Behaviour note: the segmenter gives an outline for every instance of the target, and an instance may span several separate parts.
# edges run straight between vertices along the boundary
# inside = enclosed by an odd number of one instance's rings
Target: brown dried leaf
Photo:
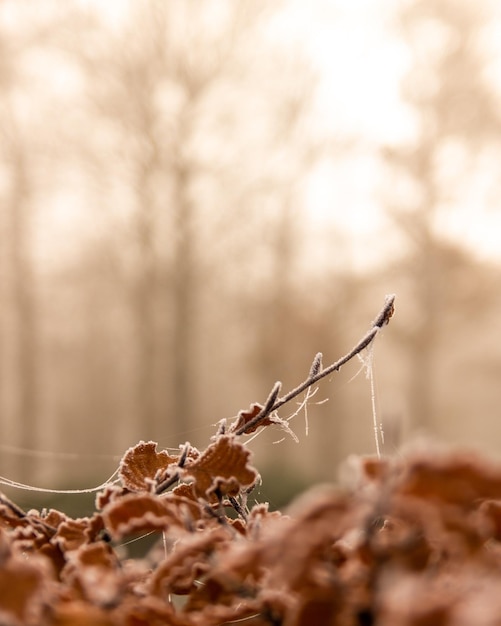
[[[247,424],[261,412],[264,407],[259,403],[252,403],[249,409],[240,411],[232,425],[229,431],[233,433],[238,431]],[[246,434],[250,434],[256,431],[258,428],[271,425],[275,423],[269,415],[263,421],[246,431]]]
[[[165,471],[169,466],[178,462],[179,456],[172,457],[165,451],[156,452],[157,443],[151,441],[149,442],[140,441],[137,445],[129,449],[125,454],[121,461],[119,469],[119,475],[124,487],[131,491],[150,491],[153,483],[165,476]]]
[[[64,553],[74,551],[84,544],[95,541],[104,528],[104,524],[101,515],[95,513],[91,518],[87,517],[75,519],[67,518],[58,524],[57,530],[53,537],[50,538],[50,543],[58,548]]]
[[[156,570],[151,580],[151,591],[155,596],[164,597],[171,593],[178,594],[188,594],[194,587],[194,581],[209,569],[209,557],[217,550],[219,545],[229,541],[230,537],[227,531],[220,527],[206,529],[203,533],[186,536],[167,557]]]
[[[479,506],[479,512],[485,520],[488,520],[490,526],[491,538],[495,539],[498,543],[501,541],[501,500],[486,500]]]
[[[50,526],[54,528],[58,528],[61,523],[69,519],[67,515],[55,509],[50,509],[47,514],[43,517],[43,521]]]
[[[10,534],[10,539],[13,545],[18,551],[34,553],[47,543],[48,539],[47,535],[42,528],[37,528],[36,524],[30,523],[25,526],[19,526],[13,529]]]
[[[114,539],[120,539],[127,535],[155,530],[163,530],[171,525],[182,526],[182,522],[179,518],[175,507],[169,507],[166,499],[146,493],[127,495],[107,505],[103,511],[103,518],[106,528]]]
[[[9,507],[4,504],[0,504],[0,528],[4,528],[9,529],[14,528],[20,526],[26,526],[31,524],[27,516],[20,517],[13,512],[10,507]]]
[[[95,502],[97,510],[101,510],[110,502],[117,499],[130,492],[130,491],[120,486],[113,484],[109,484],[101,491],[97,493]]]
[[[103,542],[98,542],[91,544],[85,545],[70,555],[70,559],[62,574],[62,579],[71,586],[83,598],[94,605],[102,607],[110,607],[115,605],[119,600],[123,591],[124,581],[117,557],[109,546]]]
[[[116,610],[116,620],[115,624],[119,625],[136,626],[195,626],[194,622],[187,616],[183,613],[178,613],[174,608],[172,604],[167,603],[155,596],[149,595],[140,599],[134,598],[130,599],[126,598]]]
[[[203,515],[203,507],[196,497],[193,490],[193,486],[185,483],[179,484],[173,490],[163,495],[162,499],[169,507],[171,511],[177,510],[178,519],[188,523],[193,520],[199,520]]]
[[[447,579],[440,575],[402,574],[402,572],[392,572],[385,577],[380,600],[380,622],[384,624],[399,624],[411,626],[419,626],[423,625],[438,626],[457,622],[453,619],[453,608],[459,599],[461,592],[452,581]]]
[[[369,456],[360,458],[361,467],[364,477],[369,480],[381,484],[388,476],[391,465],[388,459],[374,457],[372,456]]]
[[[77,552],[74,557],[74,561],[78,561],[80,564],[88,566],[99,566],[111,569],[116,569],[118,566],[118,561],[116,555],[107,543],[101,541],[82,546]]]
[[[49,577],[49,572],[43,561],[37,561],[36,557],[29,562],[20,557],[12,557],[0,569],[0,623],[15,626],[36,625],[40,623],[43,601],[48,599],[45,579]]]
[[[56,535],[51,539],[51,543],[57,546],[64,552],[69,552],[77,549],[83,544],[88,542],[88,537],[87,533],[89,526],[89,518],[82,518],[80,519],[69,519],[59,525]]]
[[[233,529],[240,534],[244,536],[247,534],[247,526],[244,520],[240,518],[236,518],[234,519],[230,519],[229,518],[228,523],[231,527]]]
[[[370,547],[372,553],[370,561],[373,565],[373,557],[380,561],[391,561],[393,565],[403,570],[414,571],[424,570],[428,565],[434,553],[418,515],[412,519],[409,514],[416,510],[416,507],[409,508],[406,517],[396,514],[395,517],[386,516],[380,529],[373,535]]]
[[[274,576],[293,591],[298,592],[310,582],[310,576],[317,576],[317,570],[323,573],[327,565],[333,544],[351,529],[362,528],[368,513],[364,506],[360,507],[345,494],[334,489],[321,487],[312,489],[295,500],[289,509],[290,519],[277,519],[266,532],[263,555],[267,566],[274,568]]]
[[[53,624],[56,626],[117,626],[117,623],[109,613],[103,609],[92,605],[87,602],[74,600],[70,602],[58,603],[53,609]]]
[[[294,617],[287,622],[294,626],[310,626],[314,624],[334,624],[339,623],[338,618],[343,604],[343,600],[339,589],[335,589],[331,586],[327,586],[312,589],[307,592],[300,595],[299,606],[293,611]]]
[[[250,511],[247,520],[247,526],[248,532],[252,533],[252,537],[258,535],[261,529],[266,526],[268,522],[272,522],[281,519],[287,519],[280,511],[269,512],[269,503],[256,503]]]
[[[192,503],[196,503],[198,506],[198,501],[194,492],[192,485],[185,483],[181,483],[174,487],[170,493],[181,498],[183,498]]]
[[[210,444],[197,460],[186,462],[185,475],[193,477],[195,493],[198,497],[212,498],[216,491],[223,495],[237,495],[242,488],[246,488],[254,484],[258,476],[257,471],[249,464],[250,452],[232,435],[221,435],[214,444]]]
[[[406,462],[399,489],[401,493],[427,499],[438,500],[471,509],[481,499],[497,499],[501,493],[501,466],[490,462],[476,455],[465,452],[455,452],[438,454],[422,453],[409,458]]]
[[[203,605],[203,609],[198,615],[191,612],[188,614],[193,615],[193,621],[196,626],[219,626],[223,624],[234,625],[241,624],[247,626],[269,626],[272,624],[283,624],[277,617],[276,621],[271,621],[266,613],[262,616],[260,615],[261,611],[262,603],[250,598],[244,598],[233,595],[234,602],[228,604],[207,602],[207,604]]]

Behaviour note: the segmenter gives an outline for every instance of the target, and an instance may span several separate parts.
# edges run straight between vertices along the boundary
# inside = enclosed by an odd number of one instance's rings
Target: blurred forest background
[[[277,379],[287,391],[306,377],[316,351],[324,352],[324,365],[342,356],[365,333],[388,293],[397,293],[396,316],[375,343],[377,407],[389,455],[420,432],[442,441],[473,444],[495,454],[501,454],[501,12],[496,3],[485,0],[272,1],[254,0],[117,0],[104,3],[80,0],[3,0],[0,6],[0,473],[16,480],[54,487],[98,484],[114,470],[124,449],[142,439],[175,448],[186,441],[205,447],[218,421],[264,399]],[[349,454],[374,453],[370,386],[361,363],[355,363],[323,383],[308,408],[309,433],[306,437],[303,412],[290,421],[300,444],[278,431],[265,433],[249,444],[273,490],[336,477],[338,463]],[[297,405],[283,409],[282,418],[294,413]]]

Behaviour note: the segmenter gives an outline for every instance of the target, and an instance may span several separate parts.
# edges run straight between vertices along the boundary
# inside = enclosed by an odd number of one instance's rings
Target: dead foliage
[[[95,513],[75,520],[58,511],[26,512],[0,494],[0,623],[10,626],[132,625],[213,626],[238,623],[253,626],[351,626],[377,624],[392,626],[499,624],[501,605],[501,465],[468,452],[415,449],[398,458],[361,457],[352,460],[350,480],[344,486],[315,488],[300,496],[285,513],[269,511],[266,503],[250,503],[250,493],[259,476],[244,436],[281,423],[274,414],[287,400],[308,388],[326,372],[332,372],[369,345],[394,310],[392,299],[354,350],[331,367],[323,368],[317,354],[307,381],[282,398],[276,384],[266,402],[239,413],[228,429],[223,422],[207,447],[200,451],[185,443],[176,456],[157,449],[155,442],[140,442],[126,452],[119,466],[119,484],[106,485],[97,495]],[[131,558],[125,549],[129,540],[153,532],[159,539],[144,558]]]
[[[358,458],[356,476],[350,486],[315,488],[299,497],[285,514],[268,511],[266,504],[244,505],[242,497],[256,471],[236,455],[235,472],[227,482],[227,456],[223,453],[221,465],[203,462],[204,478],[200,484],[187,482],[163,494],[124,491],[89,518],[71,519],[52,510],[42,517],[32,512],[13,524],[8,507],[2,507],[0,541],[0,620],[2,624],[110,624],[172,624],[180,626],[216,625],[244,619],[247,624],[307,626],[311,624],[348,625],[377,623],[407,625],[430,624],[498,624],[501,602],[498,587],[501,583],[500,513],[501,509],[501,466],[466,452],[416,452],[399,459]],[[164,537],[144,559],[130,559],[121,554],[120,541],[153,530]],[[213,476],[215,486],[230,485],[245,514],[235,521],[228,516],[232,504],[223,492],[214,500],[207,475]],[[204,494],[188,498],[184,492]],[[112,539],[103,538],[104,529]]]

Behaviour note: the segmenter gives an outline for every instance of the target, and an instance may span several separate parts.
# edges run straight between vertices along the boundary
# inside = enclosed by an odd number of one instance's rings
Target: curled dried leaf
[[[192,520],[196,520],[201,518],[203,514],[203,508],[201,504],[195,496],[192,485],[182,483],[166,494],[162,499],[169,507],[171,511],[176,510],[178,518],[186,523]]]
[[[43,518],[43,521],[50,526],[56,528],[63,522],[68,520],[69,518],[67,515],[55,509],[50,509],[47,513]]]
[[[199,534],[186,536],[182,543],[177,544],[174,549],[157,569],[154,574],[151,581],[151,591],[155,596],[165,597],[171,593],[185,595],[195,588],[195,580],[209,570],[209,560],[212,554],[218,549],[221,544],[227,543],[230,539],[229,535],[222,527],[216,527]]]
[[[2,503],[0,505],[0,528],[11,529],[20,526],[24,526],[31,525],[30,521],[26,515],[20,516],[13,511],[10,507]]]
[[[184,615],[177,612],[172,604],[166,602],[152,595],[146,595],[145,597],[137,598],[125,598],[121,605],[115,612],[116,617],[113,622],[113,626],[125,624],[132,626],[202,626],[202,624],[196,624]]]
[[[7,561],[0,569],[0,623],[12,626],[33,626],[41,623],[41,616],[44,601],[48,601],[47,580],[51,578],[45,562],[35,557],[28,562],[23,558],[14,556]]]
[[[183,525],[176,507],[170,507],[165,499],[146,493],[136,493],[127,495],[107,505],[103,511],[103,518],[106,528],[113,539],[120,539],[127,535],[155,530],[163,530],[172,525],[179,526]]]
[[[124,582],[117,558],[110,546],[101,541],[96,543],[84,545],[69,556],[69,561],[62,573],[62,579],[75,590],[78,595],[92,604],[97,606],[110,607],[116,604],[122,593]]]
[[[258,428],[271,425],[273,422],[269,416],[257,425],[253,426],[248,430],[244,428],[264,409],[264,405],[258,403],[251,404],[249,409],[240,411],[237,416],[230,429],[230,432],[234,433],[245,429],[246,434],[250,434],[256,431]]]
[[[53,623],[59,626],[116,626],[117,622],[107,610],[94,606],[88,602],[83,600],[73,600],[70,602],[61,602],[52,608]]]
[[[97,493],[95,502],[97,510],[102,510],[108,503],[121,497],[130,492],[126,488],[113,484],[109,484],[101,491]]]
[[[156,452],[157,444],[151,441],[147,442],[141,441],[135,446],[129,449],[125,454],[121,461],[119,469],[119,476],[124,487],[131,491],[150,491],[153,483],[162,480],[168,467],[178,462],[179,456],[171,456],[165,451]]]
[[[425,452],[413,455],[406,460],[398,490],[402,493],[416,497],[441,501],[467,508],[472,508],[479,499],[497,499],[501,493],[501,465],[490,462],[476,455],[466,452],[457,452],[437,454]]]
[[[84,565],[95,566],[99,566],[115,570],[118,566],[118,561],[116,556],[110,546],[104,542],[100,541],[92,544],[83,545],[75,554],[74,561]]]
[[[61,523],[58,528],[56,535],[51,539],[51,543],[57,546],[64,552],[69,552],[77,549],[82,545],[88,542],[88,537],[87,533],[89,526],[89,518],[82,518],[80,519],[69,519]]]
[[[196,495],[204,498],[213,496],[216,491],[221,495],[237,495],[241,489],[249,487],[254,484],[258,476],[257,471],[249,464],[250,452],[232,435],[224,435],[219,437],[217,441],[208,446],[198,459],[186,463],[185,475],[194,478],[194,487]]]

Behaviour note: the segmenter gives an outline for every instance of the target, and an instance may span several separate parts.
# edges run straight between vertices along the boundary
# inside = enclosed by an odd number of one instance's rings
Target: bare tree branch
[[[235,431],[235,435],[242,435],[252,431],[272,413],[296,397],[321,379],[338,370],[344,365],[372,343],[381,328],[388,323],[394,312],[394,308],[395,294],[387,295],[383,308],[373,322],[370,329],[348,353],[337,361],[326,368],[321,368],[321,353],[316,355],[308,378],[284,396],[272,402],[269,400],[276,397],[280,388],[281,383],[277,382],[274,386],[266,403],[262,410],[253,418]]]

